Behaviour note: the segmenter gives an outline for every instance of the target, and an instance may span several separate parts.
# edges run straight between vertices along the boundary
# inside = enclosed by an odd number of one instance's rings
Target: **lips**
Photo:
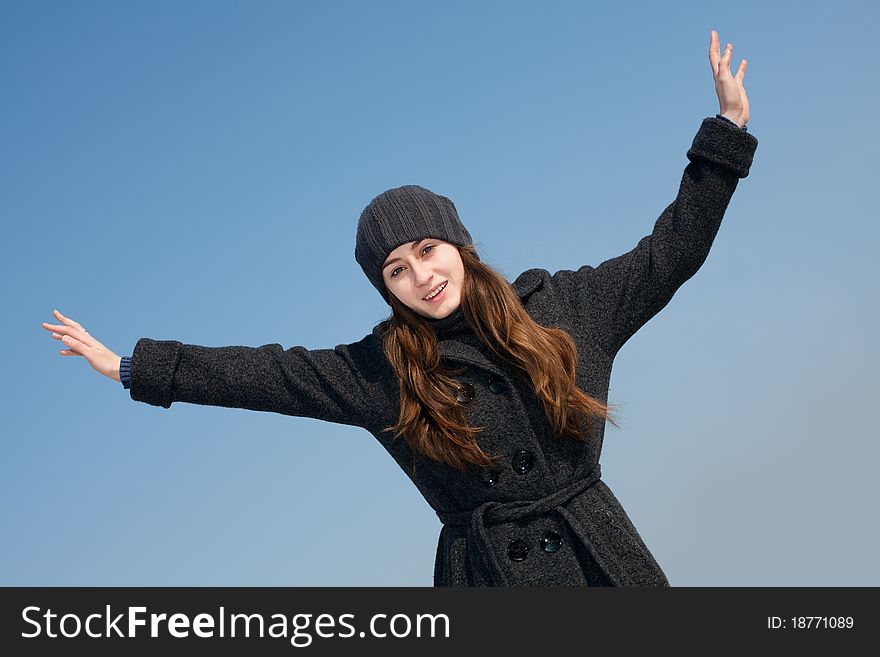
[[[449,281],[444,281],[439,284],[432,289],[429,294],[424,297],[423,296],[423,300],[428,301],[432,301],[437,297],[426,298],[435,293],[439,289],[447,285]]]

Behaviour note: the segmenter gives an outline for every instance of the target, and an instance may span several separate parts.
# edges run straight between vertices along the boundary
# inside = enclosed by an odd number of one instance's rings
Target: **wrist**
[[[718,115],[727,119],[738,126],[739,128],[743,128],[744,123],[741,123],[741,119],[739,114],[735,114],[732,112],[725,112]]]

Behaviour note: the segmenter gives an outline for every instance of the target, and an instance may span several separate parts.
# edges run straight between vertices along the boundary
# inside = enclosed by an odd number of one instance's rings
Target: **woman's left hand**
[[[732,53],[732,44],[728,43],[723,54],[719,51],[719,41],[717,32],[711,30],[710,39],[709,58],[715,82],[715,86],[720,105],[719,113],[735,122],[742,127],[749,121],[749,104],[743,84],[743,79],[747,65],[746,60],[742,60],[735,77],[730,74],[730,61]]]

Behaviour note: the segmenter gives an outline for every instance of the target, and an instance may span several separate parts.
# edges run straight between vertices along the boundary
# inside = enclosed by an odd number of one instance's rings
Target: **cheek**
[[[387,282],[386,286],[388,289],[393,291],[398,298],[406,297],[412,294],[412,287],[404,277],[402,273],[391,282]]]

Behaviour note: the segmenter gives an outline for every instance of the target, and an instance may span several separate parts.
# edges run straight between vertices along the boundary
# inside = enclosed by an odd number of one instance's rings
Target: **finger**
[[[716,80],[730,74],[730,60],[732,52],[732,45],[728,43],[718,63],[718,68],[716,72]]]
[[[79,323],[72,319],[64,316],[56,309],[54,312],[59,319],[66,324],[75,328],[85,331]]]
[[[65,324],[61,325],[56,325],[43,322],[41,326],[50,330],[79,331],[86,334],[88,333],[83,327],[79,326],[74,326]]]
[[[713,74],[717,73],[720,56],[718,49],[719,46],[717,32],[711,30],[709,53],[710,64],[713,72]]]
[[[63,322],[66,326],[70,324],[70,320],[63,315],[56,309],[54,311],[53,309],[53,314],[58,320]]]
[[[43,326],[46,330],[52,331],[54,336],[56,333],[65,335],[70,334],[76,331],[71,327],[66,326],[62,325],[52,325],[44,323]]]
[[[52,337],[60,340],[64,336],[70,336],[79,339],[85,345],[96,349],[99,343],[88,332],[79,330],[69,326],[63,325],[51,325],[44,323],[44,328],[53,332]]]
[[[76,338],[69,335],[66,335],[61,338],[62,342],[68,346],[69,350],[78,353],[82,353],[89,348],[86,344]]]
[[[63,350],[59,351],[59,353],[64,356],[77,356],[82,355],[75,352],[68,350]]]
[[[746,71],[747,65],[746,59],[742,60],[736,75],[735,78],[737,82],[742,83]]]
[[[42,326],[48,330],[53,330],[51,331],[60,330],[72,330],[65,325],[56,325],[50,324],[46,322],[43,322]]]

